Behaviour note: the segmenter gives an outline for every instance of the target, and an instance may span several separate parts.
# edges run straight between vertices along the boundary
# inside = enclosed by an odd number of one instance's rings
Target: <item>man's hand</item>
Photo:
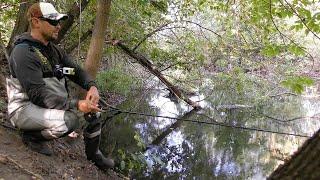
[[[90,101],[93,105],[97,106],[100,98],[99,93],[96,87],[95,86],[91,86],[88,92],[87,91],[86,100]]]
[[[98,112],[102,110],[98,108],[97,105],[93,104],[91,101],[87,100],[79,100],[78,105],[79,112],[80,111],[85,113],[94,112]]]

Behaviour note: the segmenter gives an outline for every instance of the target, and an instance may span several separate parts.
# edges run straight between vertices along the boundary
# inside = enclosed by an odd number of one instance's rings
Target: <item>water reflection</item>
[[[164,178],[185,179],[265,179],[270,173],[302,144],[306,138],[263,132],[252,131],[218,126],[193,123],[158,117],[150,117],[127,115],[122,114],[112,121],[109,135],[105,135],[108,142],[103,142],[103,145],[113,144],[113,150],[122,149],[129,153],[133,153],[139,151],[143,153],[147,164],[146,168],[139,171],[129,172],[132,178],[162,179]],[[185,104],[172,101],[166,96],[168,92],[160,88],[147,95],[144,101],[139,101],[139,105],[134,104],[135,98],[126,102],[121,108],[126,109],[136,107],[136,111],[164,116],[179,117],[201,121],[213,122],[214,121],[236,126],[252,127],[276,131],[312,135],[320,126],[318,119],[310,118],[319,112],[319,101],[311,98],[287,96],[272,99],[251,107],[232,107],[216,108],[217,102],[229,102],[235,104],[244,103],[231,96],[221,98],[221,92],[215,92],[211,99],[201,102],[204,109],[200,112],[187,114],[191,110]],[[139,148],[134,137],[136,133],[141,137],[141,141],[146,145],[145,149]],[[203,100],[205,95],[195,96],[193,100]],[[296,118],[302,117],[288,122],[282,121]],[[116,150],[113,154],[117,156]]]

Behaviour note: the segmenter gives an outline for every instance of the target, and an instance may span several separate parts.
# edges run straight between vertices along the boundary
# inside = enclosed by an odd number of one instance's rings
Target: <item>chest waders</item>
[[[85,152],[88,160],[89,160],[95,163],[95,165],[101,169],[105,170],[114,167],[114,163],[113,159],[107,158],[103,155],[99,149],[101,138],[101,126],[102,122],[101,121],[100,114],[96,113],[88,113],[84,115],[85,120],[89,123],[88,124],[84,130],[83,134],[84,136]],[[42,52],[36,50],[37,53],[41,58],[42,63],[44,64],[49,61],[45,61],[46,58],[40,53]],[[68,132],[66,135],[70,133],[72,132]]]
[[[85,120],[89,123],[88,124],[84,130],[83,134],[84,136],[85,152],[88,160],[92,161],[95,165],[101,169],[105,170],[114,167],[114,163],[113,159],[107,158],[103,155],[99,149],[101,138],[101,123],[102,125],[100,114],[96,113],[88,113],[84,115]],[[46,59],[38,49],[38,51],[36,50],[37,54],[41,57],[41,61],[45,64],[46,61],[44,60]],[[72,132],[67,132],[70,133]]]
[[[107,158],[103,155],[99,149],[101,137],[101,126],[102,122],[101,121],[100,113],[87,113],[89,114],[85,114],[84,119],[88,122],[88,126],[84,129],[84,133],[85,151],[88,161],[89,160],[93,161],[97,167],[104,170],[109,168],[113,168],[114,167],[114,163],[113,159]]]
[[[111,159],[104,156],[99,149],[101,137],[101,123],[100,116],[95,113],[89,113],[84,116],[88,124],[84,130],[84,136],[85,152],[88,160],[90,160],[95,163],[95,165],[101,169],[105,170],[114,167],[114,161]],[[32,130],[21,128],[22,132],[22,139],[25,145],[29,147],[33,151],[49,156],[53,154],[52,150],[49,147],[47,141],[51,139],[66,136],[70,133],[75,129],[77,123],[71,123],[79,121],[79,117],[67,110],[61,118],[62,118],[63,123],[61,127],[66,127],[62,132],[61,128],[58,132],[61,133],[54,136],[49,137],[44,134],[42,129]],[[36,53],[41,64],[42,64],[43,78],[49,77],[60,79],[64,78],[64,76],[55,76],[61,74],[75,75],[74,74],[73,68],[60,67],[56,68],[51,66],[49,59],[41,53],[39,49],[29,44],[29,49]],[[66,84],[65,86],[59,90],[67,89]],[[39,121],[45,121],[40,118]],[[49,110],[55,110],[53,109],[46,109]],[[38,114],[37,112],[32,114]]]

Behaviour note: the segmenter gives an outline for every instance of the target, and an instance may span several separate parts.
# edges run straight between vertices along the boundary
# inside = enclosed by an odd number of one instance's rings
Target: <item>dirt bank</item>
[[[69,179],[67,180],[84,179],[127,179],[123,176],[111,170],[104,172],[100,170],[85,158],[83,138],[81,130],[78,130],[79,136],[75,138],[67,137],[58,139],[50,142],[50,146],[54,152],[53,156],[47,156],[31,151],[23,144],[18,131],[10,128],[10,123],[5,119],[6,109],[6,104],[3,104],[0,110],[0,180],[9,180],[13,179],[18,180],[43,179]],[[120,97],[110,94],[112,95],[104,96],[109,103],[116,104],[122,101]],[[5,92],[0,91],[1,94],[5,97]]]
[[[87,161],[84,154],[83,137],[72,138],[68,137],[52,141],[50,145],[54,151],[54,155],[50,157],[33,152],[24,146],[17,131],[11,130],[0,126],[0,179],[53,179],[125,179],[111,170],[107,172],[103,172],[94,166],[91,162]]]

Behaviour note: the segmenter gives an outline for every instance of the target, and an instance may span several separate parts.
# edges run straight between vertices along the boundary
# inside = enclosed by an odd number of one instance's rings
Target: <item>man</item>
[[[79,111],[83,113],[88,125],[84,130],[85,151],[88,159],[94,162],[99,168],[103,169],[112,168],[114,164],[113,160],[105,157],[99,150],[101,127],[101,122],[96,112],[101,111],[98,107],[99,95],[98,91],[94,82],[80,67],[71,61],[64,51],[52,42],[57,39],[60,28],[61,30],[60,21],[69,17],[65,14],[60,14],[51,3],[40,2],[32,5],[28,10],[28,18],[31,32],[20,35],[14,43],[14,47],[9,59],[9,65],[11,73],[11,77],[7,79],[8,103],[8,111],[10,120],[13,125],[22,131],[22,140],[30,149],[42,154],[48,155],[52,155],[52,151],[48,148],[47,141],[53,139],[65,136],[72,132],[79,126]],[[66,77],[88,91],[85,100],[70,99],[66,85]]]

